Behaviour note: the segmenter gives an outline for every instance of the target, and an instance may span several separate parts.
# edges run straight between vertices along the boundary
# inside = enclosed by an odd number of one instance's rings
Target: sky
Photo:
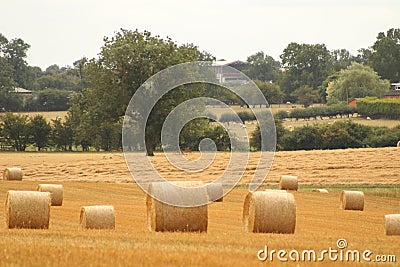
[[[38,66],[44,69],[53,64],[61,66],[72,66],[73,62],[85,56],[89,58],[98,57],[105,36],[111,37],[122,28],[142,31],[146,30],[162,37],[169,36],[179,44],[193,43],[201,50],[209,52],[218,59],[232,60],[245,60],[254,53],[262,51],[278,60],[286,46],[291,42],[314,44],[324,42],[329,50],[344,48],[356,55],[358,49],[372,46],[379,32],[386,32],[389,28],[400,28],[400,0],[228,0],[210,0],[194,1],[172,0],[168,1],[130,0],[0,0],[0,31],[7,39],[20,38],[32,46],[28,52],[27,61],[30,66]]]

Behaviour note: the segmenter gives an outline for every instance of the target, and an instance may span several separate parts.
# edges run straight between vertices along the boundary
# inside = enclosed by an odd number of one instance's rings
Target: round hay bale
[[[50,193],[46,192],[28,191],[19,191],[9,190],[7,193],[6,201],[5,205],[6,221],[7,228],[25,228],[44,229],[48,229],[49,225],[51,200],[50,199]]]
[[[6,180],[22,180],[23,174],[21,168],[6,168],[3,173],[3,179]]]
[[[400,214],[389,214],[384,216],[385,220],[385,223],[386,235],[400,235]]]
[[[264,233],[286,233],[290,234],[294,233],[296,224],[296,206],[294,197],[291,193],[267,191],[257,191],[259,192],[248,193],[245,199],[243,213],[243,223],[245,232]]]
[[[356,210],[363,211],[364,209],[364,193],[361,191],[351,191],[343,190],[340,194],[340,198],[341,208],[344,210]]]
[[[400,139],[397,143],[397,148],[400,148]]]
[[[115,216],[114,207],[111,205],[99,205],[95,206],[82,206],[80,214],[80,224],[82,228],[87,229],[115,229]]]
[[[147,209],[147,222],[149,231],[163,231],[196,232],[206,232],[208,224],[208,207],[207,205],[191,207],[192,203],[199,201],[206,203],[208,202],[208,197],[206,189],[201,181],[192,182],[191,180],[186,182],[173,182],[173,184],[183,187],[181,188],[177,188],[167,182],[159,182],[151,183],[149,187],[149,195],[147,195],[146,203]],[[176,203],[177,205],[171,205],[158,201],[161,198],[168,199],[168,203]],[[194,187],[189,189],[186,187]]]
[[[298,180],[297,176],[287,175],[282,175],[279,182],[279,189],[286,190],[293,190],[297,191],[298,189]]]
[[[222,183],[209,183],[207,184],[206,185],[209,202],[223,202],[223,187]]]
[[[37,188],[37,191],[44,192],[48,192],[50,193],[51,201],[51,205],[54,206],[62,206],[63,198],[63,186],[60,184],[39,184]]]
[[[326,189],[313,189],[312,192],[327,193],[328,193],[330,192]]]

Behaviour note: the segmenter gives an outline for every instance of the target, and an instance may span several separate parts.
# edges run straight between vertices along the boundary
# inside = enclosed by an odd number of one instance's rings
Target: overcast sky
[[[121,28],[146,30],[163,37],[168,36],[180,44],[185,43],[192,43],[209,52],[219,59],[234,60],[246,60],[247,56],[262,50],[277,59],[289,42],[308,43],[325,43],[329,49],[346,48],[355,55],[360,48],[367,48],[373,44],[379,32],[400,27],[400,0],[239,0],[165,1],[107,0],[0,0],[0,32],[9,39],[19,37],[31,45],[27,60],[30,65],[38,66],[44,69],[50,65],[55,64],[62,66],[70,65],[84,56],[91,58],[97,56],[103,43],[103,36],[111,36]]]

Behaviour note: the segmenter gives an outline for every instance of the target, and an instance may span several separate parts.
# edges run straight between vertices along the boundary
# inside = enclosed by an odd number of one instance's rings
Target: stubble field
[[[397,255],[397,265],[400,260],[400,236],[385,236],[383,216],[390,213],[400,213],[400,180],[399,169],[400,150],[395,148],[378,149],[360,149],[321,151],[277,152],[270,173],[263,187],[276,188],[280,174],[299,175],[300,191],[294,192],[297,208],[297,221],[295,235],[269,234],[250,234],[243,231],[242,220],[243,200],[248,191],[246,186],[255,170],[259,154],[252,153],[248,167],[239,185],[224,198],[224,202],[209,205],[208,233],[156,233],[147,231],[146,220],[145,193],[133,182],[121,153],[0,153],[1,167],[18,166],[24,170],[24,181],[0,181],[0,196],[4,203],[7,189],[34,190],[40,182],[59,183],[64,184],[64,202],[62,207],[52,207],[49,230],[5,229],[5,211],[0,212],[0,261],[0,266],[189,266],[270,266],[270,261],[260,262],[256,253],[267,245],[269,249],[301,250],[312,249],[319,251],[330,248],[337,249],[336,242],[340,237],[348,241],[348,249],[369,250],[373,252],[371,259],[378,255]],[[116,230],[83,230],[79,228],[79,214],[81,205],[111,204],[116,207]],[[170,165],[161,154],[151,159],[159,171],[170,180],[202,180],[206,182],[216,179],[226,166],[229,154],[220,152],[212,166],[204,172],[186,175]],[[344,188],[363,189],[366,195],[365,211],[344,211],[339,208],[339,192]],[[313,187],[324,187],[329,189],[329,194],[310,193]],[[322,264],[335,266],[343,264],[326,259]],[[274,265],[287,265],[274,258]],[[300,266],[321,264],[303,262]],[[188,158],[196,158],[198,154],[187,154]],[[396,263],[387,263],[383,266],[396,266]],[[369,267],[378,263],[368,263]]]

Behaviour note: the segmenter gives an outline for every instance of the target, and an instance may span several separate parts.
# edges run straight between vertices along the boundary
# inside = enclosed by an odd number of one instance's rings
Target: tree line
[[[10,40],[0,34],[0,110],[6,111],[23,110],[54,110],[59,105],[68,109],[67,125],[73,133],[73,142],[84,150],[93,147],[109,150],[121,147],[121,125],[128,102],[139,86],[151,76],[170,66],[186,62],[216,60],[214,56],[192,44],[179,45],[171,39],[153,35],[149,31],[127,30],[122,29],[111,37],[105,37],[98,58],[89,59],[83,58],[74,62],[73,66],[61,68],[54,64],[43,71],[37,67],[28,66],[26,62],[26,53],[30,46],[18,38]],[[356,56],[345,49],[329,51],[325,44],[309,44],[289,43],[278,60],[261,51],[248,57],[246,63],[241,70],[255,82],[270,103],[298,102],[307,106],[317,102],[337,104],[355,97],[375,96],[380,98],[389,87],[389,81],[394,82],[400,80],[400,50],[400,29],[390,29],[385,33],[379,33],[374,44],[368,48],[361,48]],[[160,146],[160,134],[162,123],[171,110],[180,103],[190,98],[202,96],[217,98],[229,104],[243,104],[240,98],[230,91],[214,86],[197,84],[178,88],[163,97],[151,112],[146,129],[146,148],[149,155]],[[207,122],[200,120],[193,122],[191,135],[199,136],[204,133],[203,127]],[[33,96],[24,98],[12,91],[16,87],[22,87],[33,91]]]
[[[337,121],[331,124],[326,123],[322,124],[307,125],[289,130],[283,128],[281,119],[276,119],[277,139],[276,149],[288,151],[295,150],[309,150],[332,149],[360,148],[371,147],[385,147],[396,146],[400,136],[400,125],[392,129],[385,127],[378,127],[362,125],[349,120],[345,121]],[[250,143],[253,150],[261,150],[260,130],[258,126],[251,136]]]

